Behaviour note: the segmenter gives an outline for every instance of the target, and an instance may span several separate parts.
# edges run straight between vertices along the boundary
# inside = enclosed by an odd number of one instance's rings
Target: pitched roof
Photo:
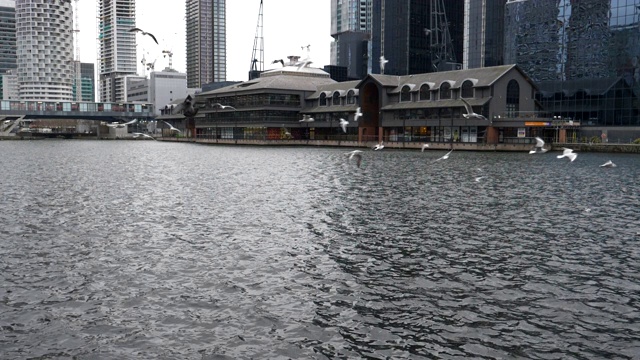
[[[336,91],[347,91],[351,89],[357,90],[356,86],[361,80],[356,80],[354,81],[336,82],[331,84],[327,84],[318,86],[316,92],[307,97],[307,99],[315,99],[319,98],[322,93],[326,91],[326,94],[332,94]]]
[[[200,96],[219,94],[224,94],[230,92],[235,92],[254,91],[268,89],[273,89],[315,92],[319,86],[336,83],[336,81],[328,77],[320,76],[315,76],[307,72],[297,74],[287,73],[262,77],[236,84],[205,92],[198,94]]]

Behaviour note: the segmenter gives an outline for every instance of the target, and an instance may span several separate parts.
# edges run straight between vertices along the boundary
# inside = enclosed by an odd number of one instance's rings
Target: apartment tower
[[[136,44],[136,32],[129,32],[135,25],[135,0],[98,0],[98,36],[100,57],[99,62],[99,96],[101,102],[117,102],[126,100],[126,76],[137,75]]]
[[[186,46],[187,88],[200,88],[209,83],[226,81],[226,0],[186,0]]]
[[[15,1],[16,23],[17,80],[20,100],[46,100],[63,101],[72,100],[73,83],[75,78],[74,69],[72,25],[73,25],[73,9],[70,1],[30,0],[19,0]]]

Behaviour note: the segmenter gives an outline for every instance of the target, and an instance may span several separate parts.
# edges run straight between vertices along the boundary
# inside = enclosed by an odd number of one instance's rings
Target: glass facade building
[[[15,69],[17,65],[16,61],[17,57],[16,52],[16,26],[15,5],[15,1],[11,0],[0,0],[0,74],[4,74],[8,69]]]
[[[331,35],[334,40],[331,44],[331,65],[345,67],[347,70],[346,79],[360,79],[367,75],[371,67],[371,48],[370,44],[372,20],[372,0],[331,0]]]
[[[505,36],[504,56],[506,64],[516,64],[539,85],[537,99],[544,109],[558,118],[592,126],[640,126],[640,0],[514,0],[508,0],[505,6]]]

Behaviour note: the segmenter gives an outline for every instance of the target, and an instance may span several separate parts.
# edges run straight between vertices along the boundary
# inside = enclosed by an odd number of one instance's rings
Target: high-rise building
[[[81,63],[81,101],[91,102],[95,102],[95,77],[94,73],[95,71],[95,67],[93,63]]]
[[[129,32],[135,25],[135,0],[98,0],[98,36],[100,56],[99,63],[99,93],[100,101],[107,102],[114,102],[123,101],[126,97],[126,76],[136,75],[137,71],[136,50],[136,32]]]
[[[382,55],[387,61],[384,70],[384,74],[405,75],[457,69],[461,67],[462,55],[464,12],[464,0],[377,0],[372,3],[372,30],[371,73],[382,73],[379,60]]]
[[[17,67],[16,58],[16,25],[15,4],[15,0],[0,0],[0,75],[10,69],[14,69]]]
[[[508,0],[505,9],[505,64],[516,64],[539,85],[538,99],[545,110],[563,119],[570,119],[583,125],[606,126],[640,126],[640,0],[615,1],[609,0],[583,0],[579,1],[563,0]]]
[[[504,65],[504,12],[506,0],[465,0],[464,35],[464,48],[462,66],[466,69]]]
[[[207,83],[226,81],[226,0],[186,0],[186,47],[187,87],[192,88],[200,88]]]
[[[356,79],[360,79],[370,72],[371,64],[371,59],[370,54],[371,48],[370,44],[372,24],[372,0],[331,0],[331,36],[335,39],[331,44],[331,55],[330,64],[334,66],[345,67],[347,71],[347,78]]]
[[[73,38],[72,34],[73,14],[71,1],[27,0],[16,0],[16,41],[17,63],[17,78],[19,90],[19,96],[21,100],[73,100],[72,89],[74,78]]]

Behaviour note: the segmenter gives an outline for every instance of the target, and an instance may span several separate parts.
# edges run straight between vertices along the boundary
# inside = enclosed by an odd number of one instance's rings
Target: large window
[[[441,84],[440,89],[439,99],[451,99],[451,87],[450,83],[445,81]]]
[[[469,80],[465,80],[467,81],[464,81],[461,87],[461,97],[464,98],[474,98],[473,82]]]
[[[430,100],[430,86],[427,84],[423,84],[420,88],[419,95],[420,93],[419,98],[421,100]]]
[[[346,97],[347,103],[348,104],[355,104],[356,96],[355,98],[355,93],[353,90],[349,90]]]
[[[319,105],[321,106],[326,106],[327,104],[326,95],[327,94],[323,93],[321,94],[320,95]]]
[[[519,85],[517,81],[512,79],[509,82],[507,86],[506,103],[506,112],[508,117],[516,117],[519,110],[519,104],[520,92]]]
[[[401,92],[400,101],[403,102],[407,102],[411,101],[411,96],[410,87],[407,85],[406,85],[402,87]]]
[[[340,105],[340,95],[338,91],[337,91],[333,93],[332,100],[332,105],[336,106],[339,105]]]

